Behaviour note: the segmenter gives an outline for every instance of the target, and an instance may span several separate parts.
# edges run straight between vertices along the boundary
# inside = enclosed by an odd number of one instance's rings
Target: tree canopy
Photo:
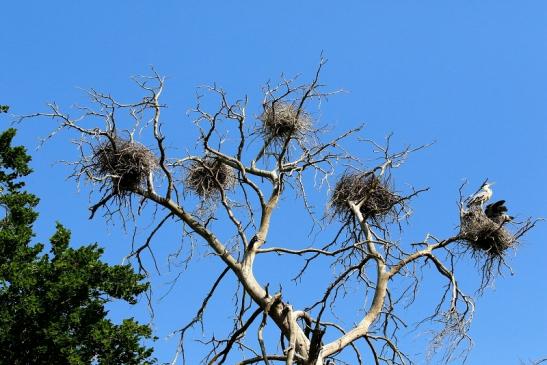
[[[22,179],[33,171],[29,167],[30,157],[23,146],[11,147],[16,130],[9,129],[0,135],[0,205],[3,209],[0,224],[0,356],[2,364],[27,364],[31,363],[50,364],[151,364],[156,362],[151,356],[153,350],[142,345],[142,340],[151,338],[151,329],[131,318],[123,320],[121,324],[115,324],[108,317],[107,303],[117,298],[134,305],[138,295],[147,289],[148,284],[142,282],[143,276],[135,273],[129,265],[109,265],[101,261],[103,250],[96,244],[73,248],[69,246],[70,231],[58,223],[47,250],[44,244],[32,244],[33,225],[38,215],[35,209],[40,199],[23,189],[25,185]]]

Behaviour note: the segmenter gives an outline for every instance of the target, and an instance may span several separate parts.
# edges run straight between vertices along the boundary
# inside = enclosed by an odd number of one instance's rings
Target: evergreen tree
[[[151,358],[152,350],[141,345],[143,339],[151,338],[151,329],[131,319],[126,319],[120,324],[114,324],[107,316],[106,303],[118,298],[134,305],[137,296],[146,290],[148,284],[142,283],[143,276],[135,273],[130,266],[120,265],[110,266],[100,260],[103,250],[95,244],[76,249],[69,247],[70,231],[58,223],[55,234],[50,238],[51,248],[47,253],[43,244],[32,244],[33,224],[37,217],[36,207],[39,198],[23,190],[24,182],[20,180],[32,172],[28,164],[30,160],[24,147],[11,147],[16,130],[10,129],[0,135],[0,245],[0,364],[151,364],[156,362]]]

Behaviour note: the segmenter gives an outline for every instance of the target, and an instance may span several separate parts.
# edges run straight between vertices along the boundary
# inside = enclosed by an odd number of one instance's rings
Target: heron
[[[485,211],[485,215],[493,221],[499,224],[503,224],[511,221],[515,218],[507,214],[508,209],[505,205],[505,200],[501,200],[491,204],[487,205]]]
[[[485,215],[490,218],[497,216],[508,211],[507,207],[505,205],[505,200],[500,200],[496,202],[491,204],[488,204],[485,209]]]
[[[497,223],[503,224],[511,221],[515,218],[514,217],[509,215],[505,213],[501,214],[497,221]]]
[[[492,182],[484,182],[479,191],[471,197],[470,197],[468,202],[467,205],[469,208],[473,206],[480,205],[481,209],[482,209],[483,204],[491,198],[493,194],[491,187],[494,183]]]

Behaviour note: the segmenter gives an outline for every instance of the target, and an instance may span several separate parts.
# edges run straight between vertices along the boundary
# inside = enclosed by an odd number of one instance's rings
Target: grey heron
[[[508,210],[505,205],[505,200],[501,200],[491,204],[487,205],[485,211],[485,215],[493,221],[499,224],[503,224],[513,220],[514,217],[511,216],[506,213]]]
[[[485,182],[477,193],[470,197],[467,203],[467,207],[477,206],[478,204],[482,208],[483,204],[491,198],[493,194],[491,187],[494,183]]]
[[[505,200],[500,200],[494,203],[486,205],[485,212],[486,216],[490,218],[494,216],[500,215],[502,213],[507,212],[508,209],[505,205]]]

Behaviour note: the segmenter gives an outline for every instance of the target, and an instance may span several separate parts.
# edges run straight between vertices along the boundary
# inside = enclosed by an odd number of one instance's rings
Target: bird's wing
[[[505,204],[505,200],[500,200],[492,204],[491,210],[493,214],[502,214],[508,211],[507,207],[503,204]]]
[[[505,200],[500,200],[494,203],[490,205],[492,205],[493,209],[499,209],[505,204]]]

